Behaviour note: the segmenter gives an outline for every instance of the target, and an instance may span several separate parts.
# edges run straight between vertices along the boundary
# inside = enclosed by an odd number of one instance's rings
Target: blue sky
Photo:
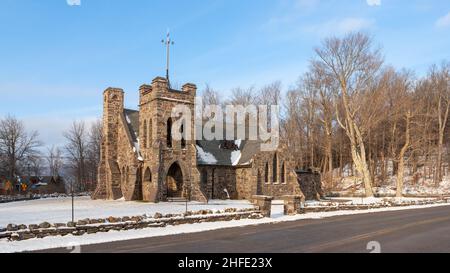
[[[276,80],[282,81],[284,89],[288,89],[307,68],[309,60],[314,56],[313,49],[324,38],[331,35],[340,36],[350,31],[364,31],[373,36],[376,43],[382,46],[387,64],[415,70],[419,76],[424,74],[430,65],[450,58],[450,1],[444,0],[216,0],[81,0],[80,5],[67,5],[80,0],[0,0],[0,116],[10,113],[24,120],[30,129],[38,129],[43,140],[49,144],[62,144],[61,132],[75,119],[91,121],[101,116],[102,91],[109,86],[120,87],[126,91],[126,107],[137,108],[139,86],[165,73],[165,50],[161,40],[169,27],[176,43],[172,52],[172,81],[180,85],[188,81],[197,84],[200,90],[208,83],[226,96],[233,87],[260,86]]]

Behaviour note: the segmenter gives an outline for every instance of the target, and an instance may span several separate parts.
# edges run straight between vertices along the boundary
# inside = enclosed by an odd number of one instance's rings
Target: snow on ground
[[[373,197],[367,198],[361,198],[357,197],[347,198],[343,197],[345,198],[335,198],[331,199],[340,202],[347,205],[363,205],[378,204],[386,202],[390,202],[398,204],[406,203],[410,203],[418,201],[431,201],[436,199],[434,198],[409,198],[405,197],[397,198],[396,197],[390,198],[377,198]]]
[[[394,197],[384,197],[380,198],[372,197],[368,198],[362,197],[340,197],[338,198],[326,198],[319,201],[306,201],[305,204],[306,207],[325,207],[343,205],[362,205],[381,204],[389,202],[389,203],[400,204],[410,204],[414,202],[421,201],[432,201],[437,199],[435,198],[425,198],[419,197],[415,198],[409,197],[404,197],[400,198]]]
[[[424,167],[418,168],[417,172],[413,173],[411,169],[406,165],[404,175],[404,186],[403,193],[407,195],[441,195],[450,194],[450,174],[448,173],[443,177],[443,181],[436,187],[433,180],[433,175],[425,175],[425,171]],[[338,178],[338,168],[334,172],[334,176],[337,180],[338,188],[335,190],[343,195],[348,194],[364,194],[364,189],[361,178],[356,176],[352,176],[351,169],[347,164],[344,168],[341,178]],[[396,195],[396,175],[393,175],[393,171],[392,162],[390,161],[387,168],[387,177],[382,186],[378,187],[374,187],[374,193],[384,195]]]
[[[71,198],[51,198],[28,201],[0,204],[0,227],[6,227],[9,223],[20,224],[39,224],[43,222],[58,223],[66,223],[71,221]],[[117,217],[145,215],[144,214],[152,216],[157,212],[164,214],[176,214],[185,212],[186,208],[185,203],[156,203],[158,204],[139,202],[127,202],[123,200],[110,201],[100,200],[93,200],[89,197],[77,197],[75,200],[75,217],[77,220],[89,218],[106,218],[110,216]],[[235,208],[240,209],[253,208],[253,205],[248,201],[239,201],[229,200],[225,201],[219,200],[213,200],[208,204],[196,202],[188,202],[188,210],[193,211],[197,211],[206,209],[215,210],[222,210],[228,208]]]
[[[192,224],[188,225],[170,226],[159,228],[149,228],[140,230],[118,231],[111,231],[107,233],[101,233],[85,235],[80,237],[71,236],[59,237],[48,237],[41,239],[34,239],[23,241],[13,242],[9,242],[5,240],[0,240],[0,253],[18,252],[40,250],[54,248],[64,248],[72,246],[81,246],[80,252],[83,252],[82,245],[94,244],[135,239],[199,232],[215,230],[226,228],[275,223],[311,219],[319,219],[338,216],[364,214],[380,212],[417,209],[429,208],[443,206],[450,206],[450,204],[438,204],[434,205],[385,208],[362,211],[341,211],[329,212],[311,213],[293,216],[280,216],[279,211],[275,212],[272,218],[265,218],[257,220],[248,219],[236,221]],[[276,210],[281,206],[276,202],[274,206]]]

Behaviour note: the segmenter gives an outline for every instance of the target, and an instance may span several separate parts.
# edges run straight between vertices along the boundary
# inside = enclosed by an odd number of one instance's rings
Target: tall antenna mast
[[[170,46],[173,45],[174,45],[174,41],[171,40],[170,36],[170,32],[168,29],[167,34],[167,36],[165,40],[162,40],[162,43],[166,45],[167,54],[166,67],[166,78],[168,82],[170,88],[169,70],[170,64]]]

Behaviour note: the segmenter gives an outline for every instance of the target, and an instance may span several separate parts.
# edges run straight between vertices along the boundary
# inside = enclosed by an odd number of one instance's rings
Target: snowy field
[[[71,198],[51,198],[28,201],[0,204],[0,227],[6,227],[9,223],[20,224],[39,224],[43,222],[58,223],[66,223],[71,221]],[[146,214],[152,216],[156,213],[169,214],[177,214],[185,212],[186,208],[185,203],[159,203],[155,204],[151,203],[136,202],[116,201],[92,200],[88,197],[77,197],[75,200],[75,219],[78,220],[89,218],[106,218],[110,216],[116,217],[133,216],[137,216]],[[196,202],[188,202],[188,210],[193,211],[197,211],[207,209],[214,210],[222,210],[228,208],[235,208],[240,209],[253,208],[253,205],[247,201],[237,201],[229,200],[225,201],[219,200],[213,200],[208,204]]]

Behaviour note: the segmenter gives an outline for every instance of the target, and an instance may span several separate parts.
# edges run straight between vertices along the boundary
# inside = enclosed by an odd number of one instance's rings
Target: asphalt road
[[[384,253],[397,252],[415,253],[444,252],[450,253],[450,206],[433,208],[364,214],[348,216],[342,216],[317,220],[304,220],[291,222],[234,228],[198,233],[133,240],[85,246],[81,248],[83,253],[130,253],[264,253],[369,253],[368,244],[373,245],[375,250],[379,250]],[[67,252],[66,248],[42,251],[47,253],[62,252]]]

